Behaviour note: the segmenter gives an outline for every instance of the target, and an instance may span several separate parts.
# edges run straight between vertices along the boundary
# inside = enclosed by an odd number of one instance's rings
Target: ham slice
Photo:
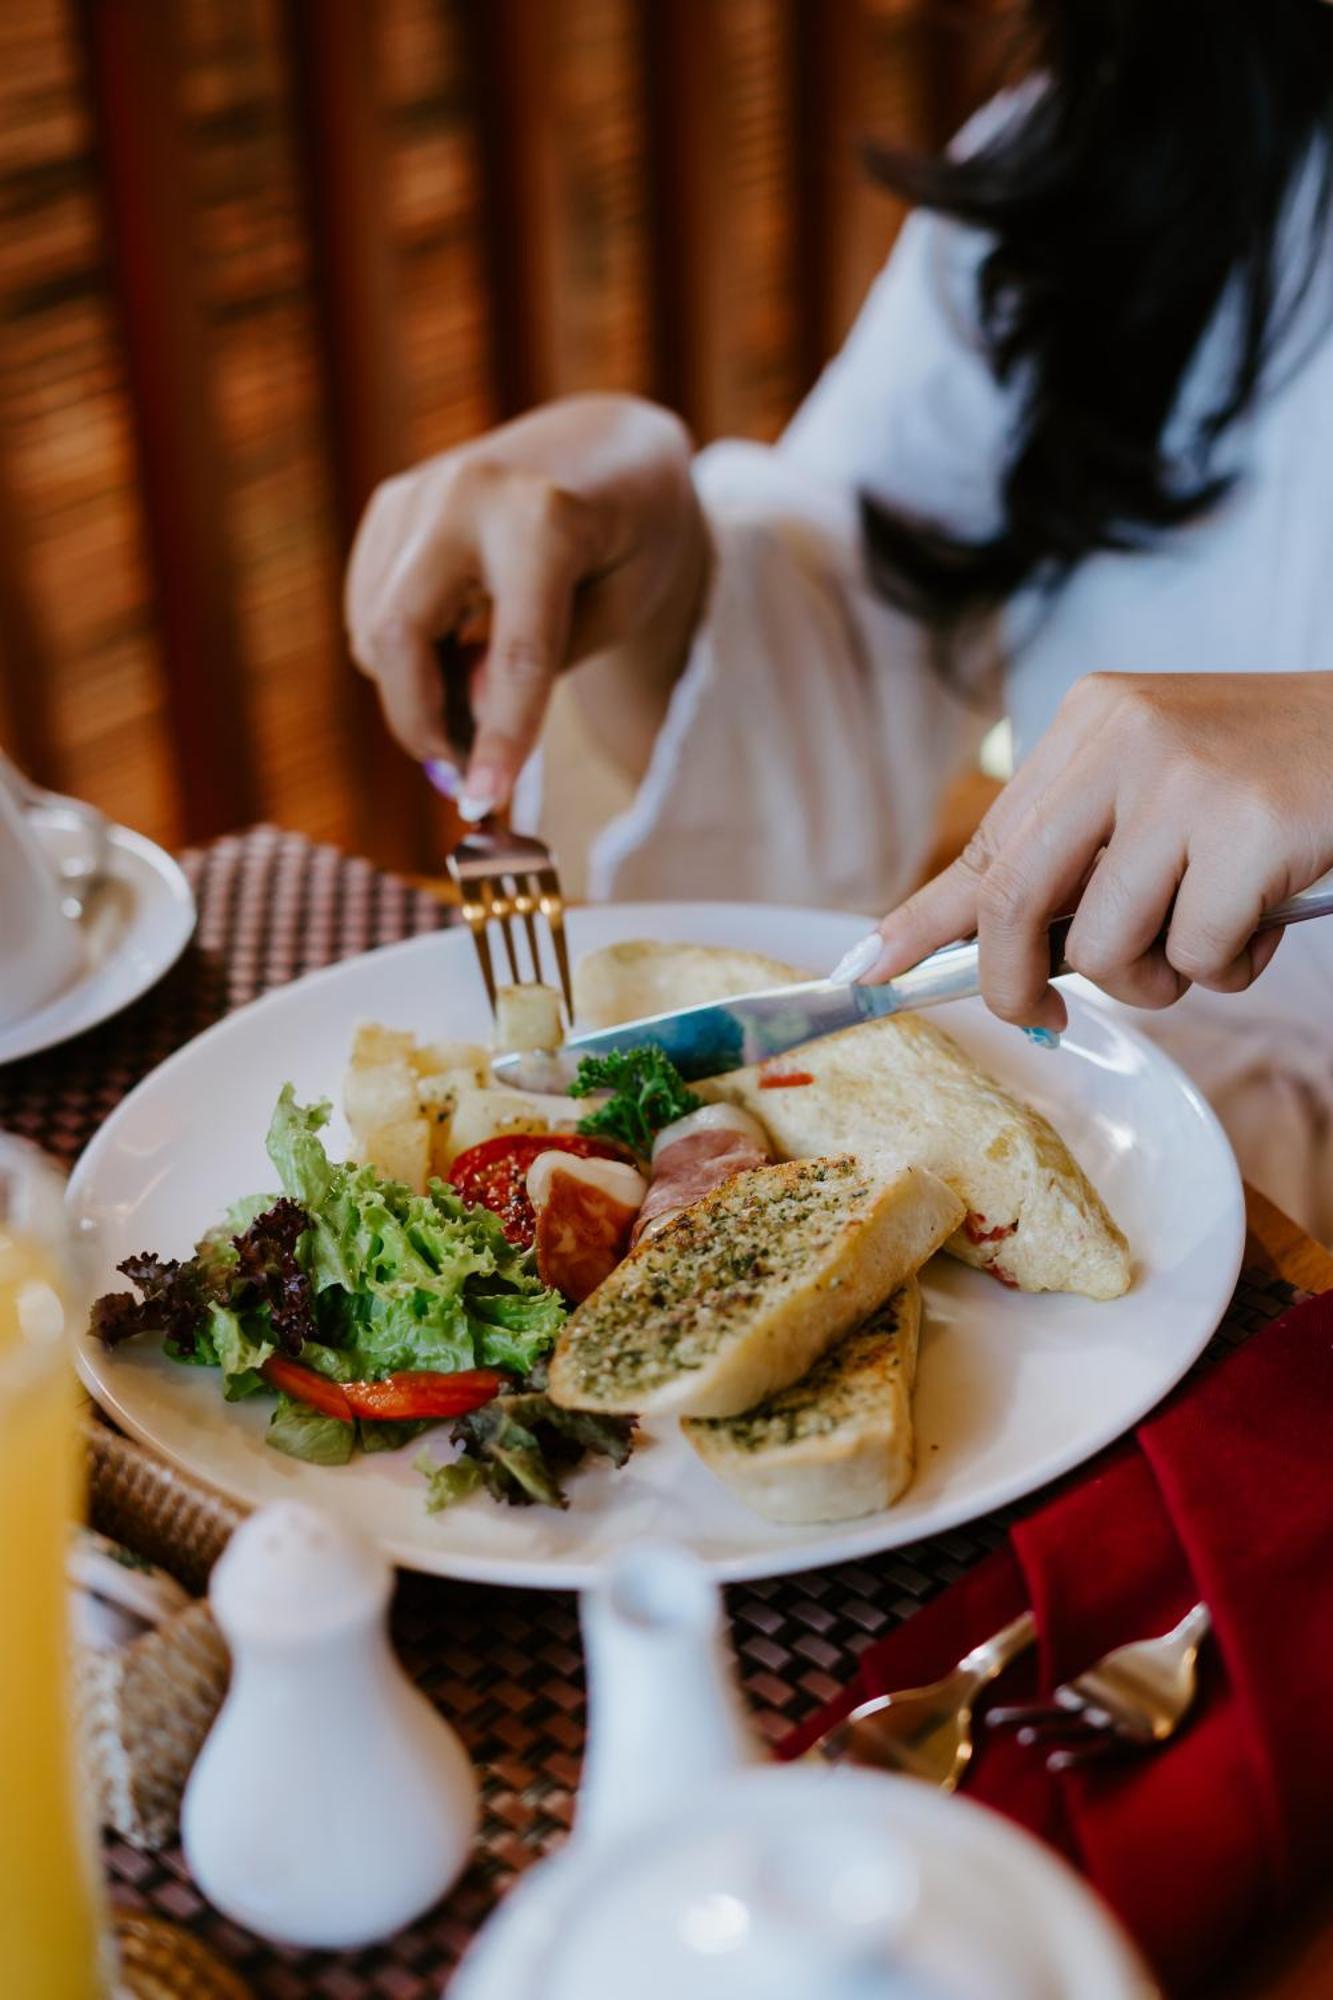
[[[633,1229],[632,1244],[659,1233],[673,1218],[736,1175],[769,1164],[770,1156],[759,1121],[731,1106],[707,1106],[664,1129],[658,1136],[653,1150],[653,1176]]]
[[[629,1251],[633,1226],[646,1190],[644,1179],[632,1166],[553,1151],[538,1156],[529,1172],[527,1186],[536,1213],[535,1254],[540,1278],[576,1305],[589,1296]]]

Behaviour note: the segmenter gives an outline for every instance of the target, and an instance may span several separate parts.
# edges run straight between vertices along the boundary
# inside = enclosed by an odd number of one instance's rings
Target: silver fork
[[[1080,1674],[1054,1688],[1050,1701],[994,1707],[987,1716],[988,1726],[1017,1726],[1026,1741],[1036,1741],[1044,1734],[1072,1728],[1138,1747],[1163,1743],[1179,1728],[1197,1696],[1197,1654],[1212,1625],[1207,1606],[1198,1602],[1170,1631],[1149,1639],[1131,1642],[1113,1649]],[[1073,1749],[1055,1752],[1048,1765],[1058,1770],[1082,1759],[1083,1752]]]
[[[573,1016],[572,984],[564,928],[564,904],[557,870],[547,844],[532,836],[515,833],[486,821],[458,842],[446,864],[461,893],[463,915],[470,928],[492,1011],[496,1004],[496,984],[489,933],[492,921],[499,926],[513,984],[523,983],[516,946],[515,920],[521,920],[526,933],[532,983],[543,979],[539,918],[543,924],[570,1020]]]

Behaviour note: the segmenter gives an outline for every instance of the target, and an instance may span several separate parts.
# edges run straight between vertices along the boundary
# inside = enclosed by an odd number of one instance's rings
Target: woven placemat
[[[475,1861],[447,1901],[418,1924],[374,1950],[346,1955],[280,1951],[225,1921],[197,1894],[177,1848],[148,1856],[113,1840],[105,1851],[115,1900],[186,1925],[259,1994],[281,2000],[423,2000],[438,1994],[478,1925],[515,1876],[560,1839],[570,1826],[584,1731],[583,1680],[575,1601],[567,1594],[500,1591],[405,1575],[393,1612],[399,1650],[411,1674],[460,1731],[483,1779],[484,1813]],[[172,975],[126,1013],[68,1047],[0,1070],[0,1127],[20,1131],[69,1162],[124,1092],[166,1054],[229,1009],[303,972],[378,944],[440,926],[451,914],[427,895],[331,848],[260,827],[183,857],[201,907],[198,937]],[[734,1588],[727,1594],[742,1681],[761,1730],[773,1741],[847,1682],[862,1651],[999,1544],[1016,1509],[872,1560]],[[1216,1357],[1277,1316],[1298,1296],[1283,1282],[1246,1273],[1208,1356]]]

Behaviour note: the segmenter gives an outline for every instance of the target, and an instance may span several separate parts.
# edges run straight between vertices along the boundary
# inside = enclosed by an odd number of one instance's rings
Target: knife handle
[[[1258,932],[1333,914],[1333,869],[1307,888],[1264,913],[1256,928]],[[1073,971],[1065,959],[1065,949],[1073,920],[1072,915],[1057,920],[1048,928],[1052,978]]]

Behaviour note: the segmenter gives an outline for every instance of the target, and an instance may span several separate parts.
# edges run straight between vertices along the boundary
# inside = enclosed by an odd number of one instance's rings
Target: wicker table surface
[[[109,1841],[105,1855],[115,1899],[184,1923],[248,1980],[255,1993],[290,2000],[422,2000],[438,1994],[479,1923],[513,1877],[561,1837],[570,1824],[584,1729],[582,1669],[575,1602],[568,1594],[500,1591],[405,1575],[395,1605],[395,1636],[410,1672],[459,1729],[483,1777],[484,1819],[475,1861],[449,1899],[418,1924],[371,1951],[331,1955],[278,1950],[227,1922],[200,1898],[176,1848],[152,1856]],[[200,904],[200,929],[182,961],[160,986],[119,1017],[62,1048],[0,1070],[0,1127],[28,1135],[69,1164],[114,1104],[153,1065],[230,1008],[321,964],[449,922],[452,914],[426,893],[305,838],[261,827],[182,857]],[[774,1740],[847,1681],[859,1652],[1001,1541],[1009,1513],[869,1561],[731,1589],[728,1600],[742,1681],[761,1729]],[[1247,1270],[1210,1354],[1247,1337],[1298,1296],[1282,1276]]]

